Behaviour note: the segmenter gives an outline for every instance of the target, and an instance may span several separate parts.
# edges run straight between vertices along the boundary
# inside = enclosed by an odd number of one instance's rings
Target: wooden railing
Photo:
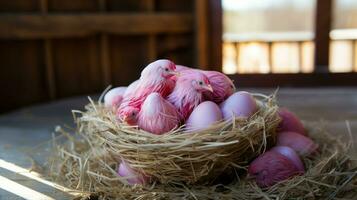
[[[309,40],[304,41],[300,40],[292,41],[261,41],[253,40],[251,41],[231,41],[223,43],[223,71],[230,74],[237,73],[243,74],[244,73],[312,73],[314,70],[314,45],[313,41]],[[342,39],[342,37],[338,39],[330,41],[330,45],[329,72],[335,73],[348,72],[357,72],[357,44],[355,39]]]
[[[230,35],[225,37],[225,41],[223,44],[223,71],[227,73],[309,73],[313,71],[313,61],[314,45],[308,33],[295,33],[273,33],[251,34]]]

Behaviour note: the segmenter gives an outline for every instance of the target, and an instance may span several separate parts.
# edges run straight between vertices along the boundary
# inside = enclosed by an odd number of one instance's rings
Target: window
[[[239,74],[254,73],[311,73],[314,69],[314,56],[315,46],[313,41],[315,36],[314,29],[317,0],[267,0],[263,1],[259,0],[222,0],[223,14],[223,71],[228,74],[241,73]],[[336,73],[357,72],[357,0],[332,0],[332,14],[329,51],[329,72]]]
[[[259,0],[222,0],[223,14],[223,71],[228,74],[239,73],[308,73],[313,71],[313,58],[314,46],[312,41],[314,37],[314,33],[315,0],[267,0],[263,1]]]
[[[356,40],[357,40],[357,0],[334,0],[333,2],[332,29],[330,33],[331,42],[330,47],[330,60],[329,71],[336,73],[337,72],[357,72],[357,58],[356,54],[357,46]]]

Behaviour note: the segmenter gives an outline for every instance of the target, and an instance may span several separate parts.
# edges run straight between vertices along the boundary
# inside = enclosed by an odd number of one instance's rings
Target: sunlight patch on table
[[[55,183],[44,179],[45,178],[41,178],[41,176],[39,173],[32,171],[29,170],[14,164],[1,159],[0,160],[0,168],[4,168],[5,169],[21,175],[26,177],[37,181],[41,183],[57,189],[67,193],[71,195],[78,195],[83,194],[83,193],[75,191],[72,189],[70,189]]]
[[[4,177],[0,176],[0,188],[14,194],[28,200],[54,200],[54,199],[48,196],[38,192],[34,190],[19,184],[11,180]]]

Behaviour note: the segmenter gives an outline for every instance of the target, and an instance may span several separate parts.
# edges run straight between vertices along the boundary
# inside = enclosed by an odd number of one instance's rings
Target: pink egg
[[[285,146],[276,146],[271,149],[271,151],[274,151],[283,155],[290,159],[295,165],[296,166],[298,170],[302,171],[306,170],[304,168],[304,166],[299,156],[292,148]]]
[[[123,162],[120,163],[118,170],[118,175],[124,178],[126,178],[127,181],[130,185],[139,184],[143,185],[144,184],[148,181],[148,177],[145,176],[133,170],[127,163],[123,161]]]
[[[278,127],[278,130],[279,132],[290,131],[306,135],[306,132],[302,123],[298,117],[293,113],[287,109],[285,108],[280,108],[278,112],[278,113],[282,120]]]
[[[221,110],[223,114],[223,118],[226,120],[230,120],[233,116],[238,117],[242,117],[246,118],[251,116],[252,115],[256,112],[258,108],[256,102],[254,98],[250,93],[243,91],[239,92],[237,92],[233,94],[220,105]]]
[[[291,159],[284,155],[278,152],[270,150],[262,154],[250,163],[248,169],[248,173],[250,177],[254,178],[257,184],[261,187],[269,187],[279,182],[304,173],[304,170],[300,170]],[[296,158],[300,160],[299,156]]]
[[[211,101],[205,101],[198,105],[192,112],[186,122],[186,128],[189,130],[198,130],[207,128],[213,124],[223,119],[221,111],[217,104]]]
[[[287,146],[295,150],[298,154],[303,156],[312,154],[318,149],[318,145],[315,143],[309,138],[305,136],[295,132],[281,132],[278,134],[277,141],[277,146]]]
[[[104,103],[106,107],[119,107],[123,99],[123,96],[127,88],[128,87],[117,87],[110,90],[105,94],[104,99]]]

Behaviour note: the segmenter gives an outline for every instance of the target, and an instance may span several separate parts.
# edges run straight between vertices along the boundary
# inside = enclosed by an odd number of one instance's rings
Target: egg
[[[147,177],[133,170],[126,162],[122,161],[119,166],[117,174],[122,177],[126,179],[127,183],[131,185],[137,184],[141,184],[142,185],[146,183],[148,179]]]
[[[123,99],[123,96],[127,88],[128,87],[117,87],[110,90],[105,94],[104,99],[104,104],[105,106],[110,108],[111,107],[119,107]]]
[[[298,133],[294,132],[279,132],[277,138],[277,146],[287,146],[295,150],[299,155],[304,156],[310,155],[316,152],[318,148],[318,145],[312,140],[310,138]]]
[[[285,146],[276,146],[272,148],[271,151],[274,151],[283,155],[290,159],[295,165],[296,166],[298,170],[302,171],[306,170],[304,169],[304,165],[299,156],[292,148]]]
[[[278,112],[279,116],[280,116],[282,121],[280,123],[277,129],[278,129],[279,132],[290,131],[302,134],[302,135],[306,135],[306,132],[304,127],[302,123],[298,117],[293,113],[287,109],[285,108],[280,108]]]
[[[238,117],[242,117],[246,118],[249,117],[255,113],[258,109],[257,103],[256,102],[254,98],[250,93],[243,91],[239,92],[237,92],[233,94],[220,105],[220,108],[223,114],[223,118],[226,120],[230,120],[233,116]]]
[[[221,111],[218,105],[211,101],[205,101],[198,105],[192,112],[189,117],[186,121],[186,129],[189,130],[200,130],[205,129],[223,119]]]
[[[292,161],[292,158],[287,156],[287,155],[291,156],[293,154],[287,154],[286,149],[283,149],[283,154],[281,149],[273,149],[262,154],[252,161],[248,167],[248,171],[249,177],[254,178],[258,186],[263,187],[261,188],[269,187],[277,183],[288,179],[293,177],[297,175],[302,175],[304,172],[303,164],[299,157],[296,154],[293,159],[297,159]],[[290,151],[294,152],[293,150]]]

